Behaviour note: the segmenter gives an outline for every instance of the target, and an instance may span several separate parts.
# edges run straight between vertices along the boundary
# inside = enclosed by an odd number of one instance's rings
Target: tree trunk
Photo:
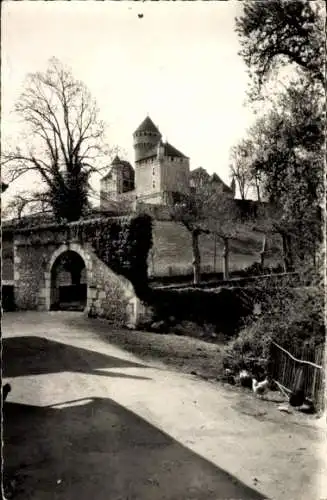
[[[258,202],[261,202],[260,189],[258,182],[256,180],[256,184],[257,196]]]
[[[213,262],[214,273],[216,273],[216,265],[217,249],[217,236],[215,232],[214,235],[214,264]]]
[[[201,259],[199,247],[199,234],[200,234],[198,230],[193,230],[192,233],[192,246],[193,260],[192,264],[193,268],[193,282],[195,285],[199,283],[200,283],[201,263]]]
[[[224,238],[224,244],[223,263],[223,276],[224,280],[228,280],[229,278],[229,240],[228,238]]]
[[[264,235],[263,238],[263,242],[262,249],[260,253],[261,262],[261,266],[262,272],[263,272],[265,265],[265,259],[267,251],[267,246],[266,235]]]
[[[294,266],[292,248],[292,242],[290,234],[282,233],[283,253],[284,264],[284,268],[285,272],[290,272],[294,271]]]

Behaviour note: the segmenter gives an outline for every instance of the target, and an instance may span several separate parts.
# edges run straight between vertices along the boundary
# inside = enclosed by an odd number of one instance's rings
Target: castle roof
[[[147,116],[135,131],[134,134],[140,132],[150,132],[155,133],[159,135],[161,135],[159,130],[153,122],[149,116]]]
[[[216,172],[211,175],[202,167],[198,167],[190,172],[190,180],[194,183],[206,184],[207,183],[213,184],[213,183],[222,185],[222,188],[223,192],[228,193],[233,193],[233,189],[226,184],[219,176]]]
[[[186,156],[170,144],[167,142],[163,144],[164,148],[164,155],[167,156],[174,157],[187,158]]]
[[[112,165],[117,164],[121,164],[121,161],[118,155],[117,154],[111,164]]]
[[[187,159],[187,157],[182,153],[170,144],[171,143],[165,142],[165,143],[160,140],[161,141],[158,141],[157,145],[145,152],[144,153],[141,160],[152,158],[156,157],[158,153],[158,146],[159,144],[163,147],[164,151],[164,156],[168,157],[177,158],[182,158]]]
[[[217,173],[213,173],[211,177],[209,182],[214,183],[218,183],[223,185],[223,191],[226,192],[233,192],[233,190],[219,177]]]
[[[199,167],[190,171],[190,178],[203,178],[206,180],[207,180],[211,177],[210,176],[206,170],[202,167]]]

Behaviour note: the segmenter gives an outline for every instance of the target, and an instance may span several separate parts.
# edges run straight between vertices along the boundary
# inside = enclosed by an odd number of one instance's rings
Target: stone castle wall
[[[189,160],[186,158],[182,158],[178,157],[174,158],[168,158],[166,157],[161,160],[161,190],[169,192],[177,192],[185,194],[189,193],[190,187],[190,179]]]
[[[51,271],[58,257],[67,251],[75,252],[83,259],[86,269],[87,293],[87,301],[84,313],[105,318],[116,323],[124,324],[130,327],[136,327],[138,320],[137,315],[140,307],[132,285],[125,277],[116,274],[109,268],[96,256],[90,243],[81,244],[76,241],[67,239],[66,231],[60,231],[38,230],[14,233],[13,244],[14,265],[13,282],[16,308],[23,310],[50,310],[54,292]]]
[[[157,158],[150,158],[137,163],[135,169],[135,178],[136,194],[139,199],[141,199],[150,195],[153,195],[161,191],[161,174],[160,163]]]

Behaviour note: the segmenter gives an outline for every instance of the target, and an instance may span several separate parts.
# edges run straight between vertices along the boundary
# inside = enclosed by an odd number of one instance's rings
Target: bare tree
[[[206,224],[206,215],[204,210],[203,195],[203,189],[196,189],[191,192],[190,195],[181,197],[180,201],[174,204],[170,211],[172,219],[181,224],[190,232],[192,243],[192,252],[193,258],[192,262],[193,272],[193,283],[197,285],[200,281],[201,273],[201,257],[199,245],[199,238],[201,234],[210,234]]]
[[[252,182],[251,174],[249,166],[249,160],[251,156],[251,143],[243,139],[238,145],[232,148],[230,158],[230,172],[232,177],[236,182],[240,193],[241,199],[245,200]]]
[[[194,284],[199,284],[201,276],[201,256],[199,244],[200,236],[204,234],[212,234],[223,240],[224,244],[224,277],[228,280],[229,272],[229,267],[228,263],[229,255],[229,242],[230,238],[237,237],[240,220],[238,216],[238,208],[232,196],[224,193],[218,188],[222,187],[214,181],[209,181],[204,185],[202,184],[194,187],[188,196],[184,196],[179,202],[175,204],[171,210],[172,219],[182,224],[190,232],[192,240],[193,268],[193,280]]]
[[[47,71],[43,73],[39,72],[28,75],[26,86],[17,103],[15,109],[24,124],[24,140],[21,146],[11,148],[2,155],[3,173],[9,182],[27,174],[36,173],[45,187],[41,196],[51,207],[57,219],[77,220],[88,206],[89,179],[92,174],[98,172],[103,167],[102,160],[106,159],[108,149],[104,142],[104,123],[100,120],[97,106],[83,83],[75,79],[69,70],[64,68],[60,62],[53,58],[50,62]]]
[[[252,137],[242,139],[236,146],[234,146],[231,150],[229,167],[231,176],[237,184],[242,201],[246,199],[250,188],[254,188],[258,201],[261,201],[262,180],[259,171],[256,167],[254,152],[255,154],[253,139]],[[254,132],[252,129],[252,136]]]
[[[51,207],[48,202],[47,197],[44,193],[40,192],[25,192],[25,191],[15,195],[6,205],[3,211],[3,217],[12,219],[13,218],[21,219],[24,215],[28,215],[30,213],[51,211]]]

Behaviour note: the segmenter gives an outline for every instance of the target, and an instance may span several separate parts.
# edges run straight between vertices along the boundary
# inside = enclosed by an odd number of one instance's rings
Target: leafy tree
[[[286,253],[295,252],[293,256],[289,255],[289,267],[293,267],[294,259],[303,260],[309,254],[314,260],[317,248],[321,240],[322,221],[321,216],[321,208],[323,193],[324,132],[324,118],[322,97],[318,87],[313,88],[309,82],[296,82],[280,95],[276,106],[257,122],[251,130],[249,135],[252,140],[253,160],[252,168],[264,179],[264,191],[269,201],[276,206],[275,216],[273,220],[274,227],[283,237],[284,245]],[[285,248],[291,245],[292,249]]]
[[[272,73],[283,66],[290,64],[298,68],[311,80],[323,84],[325,80],[324,70],[325,56],[325,36],[324,3],[319,0],[314,1],[306,0],[272,0],[268,2],[264,0],[246,0],[243,4],[243,15],[236,19],[236,30],[239,35],[242,48],[240,53],[248,67],[253,81],[252,97],[258,97],[264,83],[268,80]]]
[[[27,198],[26,203],[41,201],[51,207],[57,219],[77,220],[88,207],[89,177],[101,169],[101,160],[106,158],[107,149],[104,143],[104,123],[99,119],[97,106],[83,83],[75,79],[69,70],[65,69],[57,59],[51,59],[46,73],[37,72],[28,76],[25,89],[16,104],[15,109],[24,125],[25,140],[17,142],[24,145],[11,148],[2,155],[3,171],[10,182],[24,175],[36,172],[41,180],[43,189]]]
[[[296,0],[291,2],[283,0],[273,0],[269,2],[260,1],[254,2],[248,1],[244,2],[243,16],[236,20],[236,27],[242,46],[241,54],[249,68],[253,83],[252,98],[257,99],[263,96],[263,87],[284,65],[292,65],[295,70],[283,92],[278,94],[272,102],[271,109],[264,115],[260,117],[249,133],[252,155],[252,163],[249,169],[249,176],[256,172],[260,179],[264,194],[276,207],[275,215],[270,225],[282,235],[287,269],[292,269],[297,258],[303,262],[305,256],[310,255],[315,259],[316,250],[321,240],[321,208],[323,196],[324,130],[325,115],[324,108],[324,74],[325,52],[324,7],[321,1]]]

